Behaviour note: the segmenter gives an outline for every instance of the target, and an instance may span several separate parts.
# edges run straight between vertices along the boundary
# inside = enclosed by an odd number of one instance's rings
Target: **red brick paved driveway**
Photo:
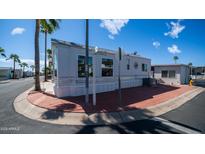
[[[97,94],[97,103],[96,107],[92,107],[92,95],[90,95],[90,101],[88,106],[86,107],[83,105],[85,97],[83,96],[76,97],[58,98],[53,95],[48,93],[31,91],[28,96],[27,98],[29,102],[35,105],[43,108],[61,111],[68,112],[109,112],[125,110],[130,110],[139,108],[141,109],[158,104],[178,96],[192,89],[192,87],[185,85],[180,86],[178,87],[163,85],[159,85],[156,87],[139,87],[122,89],[122,101],[121,106],[118,99],[118,91],[116,91],[101,93]]]

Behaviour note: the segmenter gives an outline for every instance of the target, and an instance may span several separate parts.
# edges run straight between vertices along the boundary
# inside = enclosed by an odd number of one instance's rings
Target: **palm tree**
[[[177,61],[179,58],[178,56],[174,56],[173,59],[175,62],[176,65]]]
[[[5,52],[5,51],[1,46],[0,49],[0,56],[5,57],[6,57]]]
[[[190,68],[190,75],[192,75],[192,68],[193,64],[191,63],[192,62],[188,63],[188,65]]]
[[[47,19],[42,19],[40,20],[41,32],[45,34],[45,64],[44,71],[45,77],[44,81],[47,81],[47,70],[46,72],[47,64],[47,34],[51,34],[52,33],[57,29],[59,28],[59,24],[60,20],[55,19],[51,19],[45,20]]]
[[[28,64],[24,62],[23,62],[19,64],[22,69],[23,67],[23,79],[25,77],[24,72],[25,67],[29,68],[28,67]]]
[[[40,64],[39,49],[39,41],[40,25],[40,19],[36,19],[35,30],[35,89],[36,91],[40,91],[41,90],[40,83]]]
[[[15,77],[15,71],[16,61],[17,63],[21,63],[21,62],[18,55],[16,54],[12,54],[8,57],[10,58],[5,59],[7,60],[12,59],[13,61],[13,80]]]

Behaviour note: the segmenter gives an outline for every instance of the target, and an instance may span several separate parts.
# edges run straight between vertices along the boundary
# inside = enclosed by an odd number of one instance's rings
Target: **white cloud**
[[[101,20],[100,27],[104,28],[108,30],[110,34],[107,36],[111,39],[114,39],[114,36],[118,34],[119,34],[119,31],[120,33],[122,27],[123,27],[127,24],[129,20],[127,19],[104,19],[106,20]]]
[[[174,21],[170,22],[170,24],[167,23],[167,25],[168,29],[172,29],[168,32],[164,33],[165,36],[169,36],[173,38],[174,40],[174,38],[178,38],[180,33],[185,29],[185,26],[184,25],[180,25],[181,20],[176,21],[178,22],[172,22]]]
[[[170,47],[168,47],[168,51],[173,54],[180,53],[181,51],[178,47],[178,46],[174,44]]]
[[[15,28],[11,31],[11,35],[23,34],[21,33],[25,32],[26,29],[25,28],[17,27]]]
[[[155,41],[152,43],[155,48],[161,47],[160,46],[160,42],[156,41]]]

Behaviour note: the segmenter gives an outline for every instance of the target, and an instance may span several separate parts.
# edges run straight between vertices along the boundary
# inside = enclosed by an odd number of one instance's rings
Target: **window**
[[[127,70],[130,70],[130,66],[131,65],[127,64]]]
[[[169,73],[169,78],[175,78],[175,74],[176,74],[174,70],[170,70]]]
[[[85,77],[85,56],[80,56],[82,55],[78,56],[78,77]],[[92,76],[92,57],[89,57],[88,60],[88,64],[89,76]]]
[[[143,72],[147,72],[147,64],[142,64],[142,70]]]
[[[102,66],[101,64],[102,70],[102,76],[113,76],[113,60],[111,59],[107,59],[103,58],[102,61]]]
[[[137,69],[138,67],[138,63],[136,61],[134,64],[134,68]]]
[[[130,59],[128,59],[127,70],[130,70]]]
[[[168,71],[162,71],[161,74],[162,79],[163,78],[167,78],[168,76]]]
[[[163,78],[175,78],[176,72],[173,70],[171,70],[167,71],[169,70],[165,70],[161,72],[162,79]]]

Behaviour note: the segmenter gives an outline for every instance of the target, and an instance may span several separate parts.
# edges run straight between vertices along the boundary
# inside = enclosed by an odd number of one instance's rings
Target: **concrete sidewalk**
[[[30,89],[25,92],[21,94],[15,99],[14,104],[15,111],[31,119],[49,123],[65,125],[89,125],[114,124],[128,122],[145,119],[155,116],[158,116],[176,108],[177,108],[185,103],[189,100],[193,98],[204,90],[204,88],[198,87],[194,87],[193,89],[177,97],[175,97],[166,101],[162,103],[151,106],[141,109],[113,112],[90,113],[83,112],[82,113],[66,112],[62,112],[54,110],[47,109],[39,107],[28,102],[27,97],[29,93],[32,89]]]

